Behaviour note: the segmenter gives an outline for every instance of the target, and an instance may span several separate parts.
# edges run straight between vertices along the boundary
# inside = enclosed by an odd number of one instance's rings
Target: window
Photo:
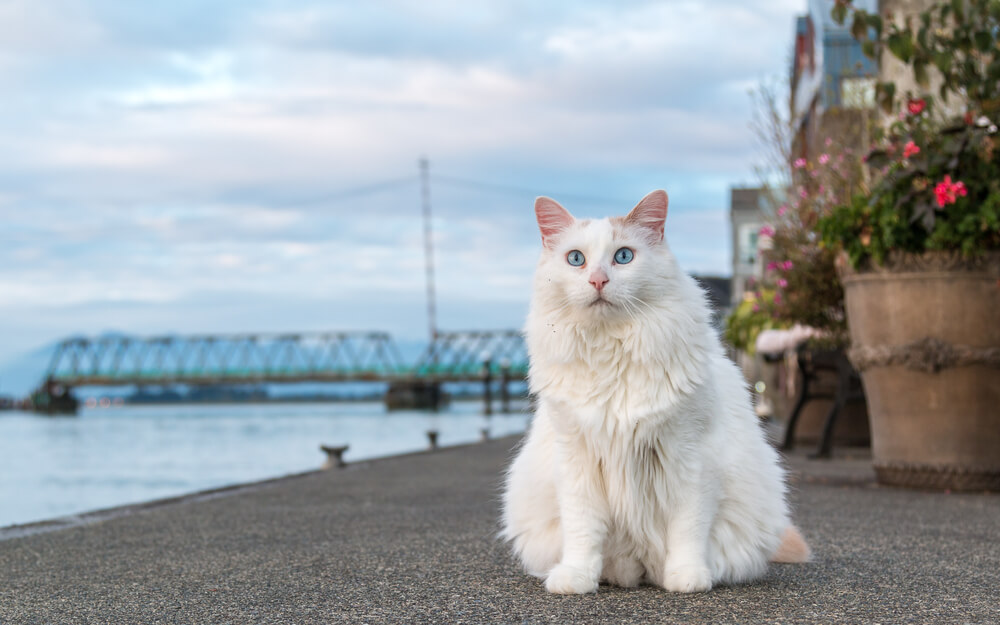
[[[758,251],[758,240],[760,227],[760,223],[748,223],[740,225],[739,234],[737,256],[739,264],[743,266],[753,266],[756,260]]]

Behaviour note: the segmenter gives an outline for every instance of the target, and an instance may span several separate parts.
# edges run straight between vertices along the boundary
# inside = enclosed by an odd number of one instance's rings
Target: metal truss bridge
[[[407,363],[389,335],[381,332],[352,332],[170,336],[141,338],[125,336],[65,339],[58,344],[46,373],[45,384],[65,387],[139,385],[199,385],[318,382],[383,381],[392,383],[421,382],[428,383],[523,379],[527,372],[528,360],[522,336],[517,330],[493,331],[439,332],[415,362]]]

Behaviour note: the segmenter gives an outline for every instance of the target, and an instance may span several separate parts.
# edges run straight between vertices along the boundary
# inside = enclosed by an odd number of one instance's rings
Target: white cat
[[[631,587],[645,581],[679,592],[708,591],[715,583],[739,583],[761,577],[770,561],[801,562],[809,559],[809,548],[789,520],[783,471],[776,452],[766,441],[740,372],[727,358],[711,326],[705,296],[694,280],[680,270],[663,237],[668,200],[665,191],[652,191],[625,217],[579,221],[554,200],[542,197],[534,204],[543,244],[526,331],[530,362],[530,386],[539,403],[531,428],[507,474],[503,502],[503,534],[529,573],[544,578],[547,591],[565,594],[595,592],[600,580]]]

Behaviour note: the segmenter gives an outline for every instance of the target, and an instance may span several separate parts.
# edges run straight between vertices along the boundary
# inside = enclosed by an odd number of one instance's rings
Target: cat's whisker
[[[630,296],[627,298],[622,300],[622,302],[629,312],[633,321],[638,321],[639,319],[640,313],[648,312],[654,309],[649,303],[642,299],[634,296]]]
[[[637,322],[639,318],[639,310],[635,305],[635,301],[630,299],[622,299],[622,304],[630,318],[630,321]]]

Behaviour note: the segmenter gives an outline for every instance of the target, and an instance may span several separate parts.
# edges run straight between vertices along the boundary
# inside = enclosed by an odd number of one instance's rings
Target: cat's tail
[[[771,562],[784,563],[803,563],[809,561],[811,557],[811,551],[798,529],[792,525],[787,526],[782,535],[781,542],[777,550],[771,558]]]

